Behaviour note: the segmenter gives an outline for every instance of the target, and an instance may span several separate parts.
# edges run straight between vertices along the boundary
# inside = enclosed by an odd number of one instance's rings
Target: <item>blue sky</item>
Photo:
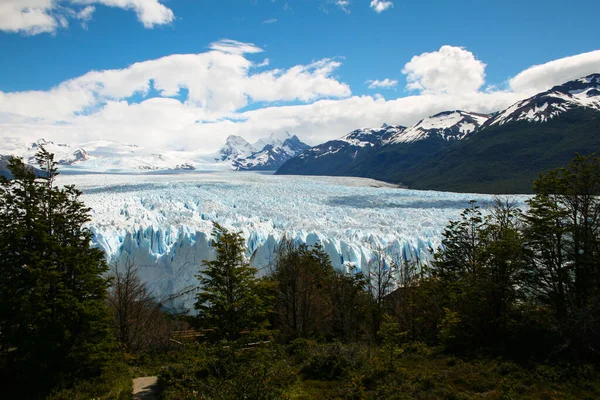
[[[33,137],[45,131],[62,139],[115,139],[117,135],[105,131],[119,125],[119,137],[136,138],[145,112],[159,113],[162,105],[186,121],[175,134],[165,111],[165,120],[155,125],[170,127],[166,133],[157,128],[150,135],[157,145],[165,145],[165,137],[178,136],[184,147],[213,147],[230,133],[260,138],[271,131],[290,130],[305,135],[314,142],[342,135],[349,129],[381,122],[408,124],[452,104],[487,112],[581,73],[600,72],[600,23],[600,2],[589,0],[554,1],[529,0],[496,2],[476,0],[438,1],[300,0],[4,0],[0,8],[0,136]],[[151,64],[140,73],[120,79],[141,79],[150,89],[139,91],[139,84],[126,94],[89,88],[106,85],[105,76],[61,91],[52,90],[92,71],[123,70],[135,63],[144,63],[177,54],[194,55],[216,52],[214,44],[225,38],[237,43],[222,54],[231,56],[218,62],[223,70],[197,73],[193,68],[209,69],[215,60],[184,67],[173,58],[160,67]],[[153,88],[154,81],[162,79],[182,90],[175,94]],[[252,85],[244,83],[251,75],[270,72],[273,76]],[[58,104],[55,111],[39,112],[46,100]],[[221,78],[227,87],[210,86],[198,76],[213,81]],[[549,67],[530,71],[531,67],[554,61]],[[205,137],[208,127],[219,132],[209,139]],[[187,74],[180,80],[168,76],[170,70],[175,74]],[[372,81],[385,81],[386,85],[370,88]],[[143,104],[152,97],[166,101]],[[286,71],[291,72],[283,80],[277,77]],[[296,66],[306,66],[305,70],[294,72]],[[234,72],[228,70],[229,63],[236,66]],[[353,112],[354,108],[371,112]]]

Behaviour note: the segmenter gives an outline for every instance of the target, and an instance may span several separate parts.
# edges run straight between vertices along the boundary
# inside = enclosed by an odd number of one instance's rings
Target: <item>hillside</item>
[[[277,174],[336,175],[367,177],[400,184],[415,189],[489,193],[532,193],[531,183],[539,172],[567,164],[577,152],[586,155],[600,150],[600,74],[593,74],[555,87],[519,102],[493,115],[485,115],[460,111],[443,112],[423,120],[409,128],[400,130],[349,158],[334,157],[339,141],[333,141],[311,149],[284,164]],[[322,152],[325,145],[330,152]]]
[[[586,155],[600,150],[600,112],[581,108],[560,115],[545,123],[532,123],[523,121],[491,126],[482,130],[466,142],[458,143],[450,149],[435,154],[408,169],[389,176],[390,181],[400,181],[412,188],[419,189],[487,193],[532,193],[531,183],[537,176],[539,172],[565,165],[572,159],[575,153]]]

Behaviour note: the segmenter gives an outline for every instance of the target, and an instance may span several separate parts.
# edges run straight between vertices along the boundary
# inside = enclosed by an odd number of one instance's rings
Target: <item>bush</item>
[[[300,370],[308,379],[325,380],[332,380],[341,378],[347,375],[348,371],[354,371],[358,369],[366,363],[366,358],[362,351],[356,346],[344,345],[336,341],[336,343],[320,346],[313,350]]]
[[[159,376],[159,386],[163,392],[163,399],[211,399],[215,398],[236,400],[244,398],[262,400],[268,400],[280,398],[285,390],[296,381],[296,373],[289,364],[282,349],[278,346],[273,345],[268,347],[242,350],[235,350],[231,348],[215,348],[207,357],[199,359],[196,364],[190,363],[170,367],[163,370]]]
[[[132,381],[129,369],[125,364],[116,364],[114,367],[106,371],[99,377],[91,380],[75,382],[71,387],[55,391],[45,400],[87,400],[91,399],[98,400],[127,400],[131,398],[132,388]]]

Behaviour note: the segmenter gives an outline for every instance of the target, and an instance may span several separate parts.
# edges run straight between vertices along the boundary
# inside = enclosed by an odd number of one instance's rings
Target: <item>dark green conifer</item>
[[[230,232],[215,222],[212,244],[216,251],[216,259],[212,261],[204,261],[204,268],[198,276],[201,286],[201,290],[197,297],[195,307],[198,311],[198,318],[203,327],[212,331],[211,338],[217,340],[237,341],[241,336],[242,332],[255,330],[265,325],[269,311],[268,300],[262,295],[266,293],[262,286],[262,282],[256,276],[256,269],[252,268],[244,259],[244,240],[239,233]]]
[[[3,376],[10,375],[13,383],[28,381],[24,388],[33,394],[42,392],[57,384],[68,384],[72,379],[99,374],[111,357],[113,348],[105,303],[109,281],[103,275],[107,270],[104,254],[98,249],[89,247],[93,235],[85,225],[89,220],[89,210],[79,199],[81,192],[71,186],[59,188],[54,183],[58,171],[52,155],[41,148],[36,157],[42,171],[41,176],[19,159],[13,158],[8,165],[14,179],[10,180],[2,179],[0,186],[0,355],[5,361]]]

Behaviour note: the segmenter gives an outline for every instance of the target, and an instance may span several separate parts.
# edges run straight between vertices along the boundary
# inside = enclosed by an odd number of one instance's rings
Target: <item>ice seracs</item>
[[[106,252],[112,262],[134,261],[140,269],[140,274],[159,299],[184,293],[198,284],[195,278],[203,261],[213,257],[210,241],[213,221],[231,229],[242,232],[247,248],[246,254],[252,265],[265,274],[273,261],[277,247],[284,235],[295,241],[310,244],[321,243],[336,268],[343,270],[350,267],[363,268],[373,258],[376,251],[383,251],[392,259],[427,260],[431,255],[430,250],[439,247],[442,232],[449,219],[456,219],[471,199],[480,200],[484,206],[492,202],[492,196],[401,190],[392,185],[368,179],[323,177],[281,176],[227,171],[215,173],[157,174],[93,174],[59,175],[59,184],[74,184],[83,191],[83,202],[92,209],[91,229],[94,235],[94,244]],[[168,305],[175,309],[190,309],[194,302],[193,295],[178,297]]]

